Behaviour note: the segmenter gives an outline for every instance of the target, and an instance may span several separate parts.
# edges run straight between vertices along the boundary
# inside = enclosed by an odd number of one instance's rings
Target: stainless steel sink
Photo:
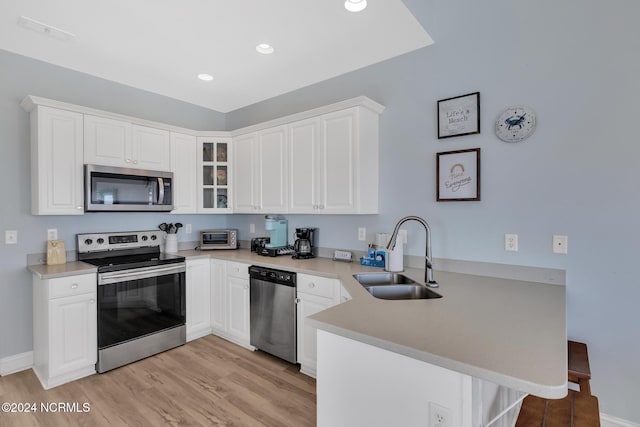
[[[382,272],[380,273],[364,273],[354,274],[353,277],[373,296],[380,299],[393,300],[426,299],[441,298],[441,295],[431,290],[427,287],[401,274],[397,273]]]
[[[389,285],[369,286],[365,286],[365,288],[370,294],[379,299],[392,300],[424,299],[442,298],[442,296],[420,284],[414,284],[412,285]]]
[[[415,284],[416,282],[410,278],[398,273],[384,272],[376,272],[374,273],[362,273],[354,274],[353,276],[358,282],[364,286],[390,285],[403,284]]]

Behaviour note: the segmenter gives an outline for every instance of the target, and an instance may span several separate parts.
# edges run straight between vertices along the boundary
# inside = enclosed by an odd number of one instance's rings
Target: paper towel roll
[[[380,233],[379,232],[376,236],[376,244],[378,247],[382,247],[386,248],[386,244],[387,245],[390,238],[390,234]]]
[[[387,252],[387,261],[385,269],[390,272],[400,272],[404,271],[403,264],[403,243],[397,243],[394,249]]]

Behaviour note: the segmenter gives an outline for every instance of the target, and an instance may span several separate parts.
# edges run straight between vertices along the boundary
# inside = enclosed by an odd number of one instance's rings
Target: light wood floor
[[[299,366],[291,365],[265,353],[249,351],[210,334],[180,347],[106,373],[94,375],[45,391],[31,369],[0,378],[0,402],[37,403],[38,413],[0,413],[0,426],[218,426],[314,426],[316,421],[316,403],[315,380],[298,372]],[[39,407],[41,403],[77,403],[81,411],[84,403],[90,404],[90,411],[85,413],[42,413]]]

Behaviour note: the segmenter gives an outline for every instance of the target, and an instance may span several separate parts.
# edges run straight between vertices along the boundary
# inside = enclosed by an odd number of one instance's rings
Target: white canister
[[[178,251],[178,241],[177,234],[167,234],[165,237],[165,252],[168,253],[177,253]]]

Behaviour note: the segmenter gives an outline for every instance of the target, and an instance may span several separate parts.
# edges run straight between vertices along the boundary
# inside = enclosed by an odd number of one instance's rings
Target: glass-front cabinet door
[[[232,212],[232,191],[231,187],[232,171],[232,159],[231,138],[223,137],[198,137],[198,144],[199,149],[198,160],[198,212],[221,213],[227,213]]]

